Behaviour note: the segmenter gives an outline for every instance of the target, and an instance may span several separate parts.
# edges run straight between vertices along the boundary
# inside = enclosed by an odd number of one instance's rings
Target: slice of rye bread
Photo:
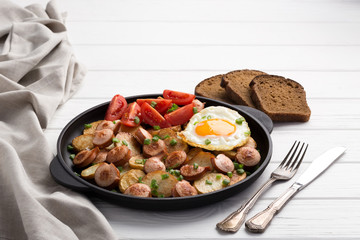
[[[286,121],[305,122],[309,120],[311,112],[306,100],[306,93],[303,87],[298,83],[296,81],[279,76],[271,75],[260,75],[253,79],[250,84],[252,99],[258,109],[266,113],[274,121]]]
[[[227,93],[226,92],[220,85],[222,78],[223,74],[221,74],[206,79],[200,82],[195,88],[195,95],[201,96],[213,99],[218,100],[232,104],[236,104],[232,100],[227,97]]]
[[[250,70],[246,69],[244,70],[240,70],[232,71],[224,75],[223,76],[220,86],[224,88],[229,98],[238,104],[244,105],[255,108],[255,106],[250,96],[250,89],[249,85],[253,78],[260,75],[265,75],[266,73],[256,70]]]

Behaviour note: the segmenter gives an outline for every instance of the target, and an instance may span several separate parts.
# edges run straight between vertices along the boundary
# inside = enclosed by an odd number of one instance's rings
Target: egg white
[[[219,106],[213,106],[202,109],[203,110],[193,116],[189,121],[184,131],[178,133],[181,138],[190,145],[196,147],[200,147],[208,150],[227,151],[243,145],[247,142],[250,135],[250,130],[246,121],[238,112],[225,107]],[[235,132],[228,136],[223,136],[211,135],[201,136],[196,133],[195,130],[198,124],[201,122],[208,120],[209,119],[221,119],[226,120],[235,125],[236,128]],[[236,119],[243,119],[241,124],[236,123]],[[205,144],[208,139],[211,143]]]

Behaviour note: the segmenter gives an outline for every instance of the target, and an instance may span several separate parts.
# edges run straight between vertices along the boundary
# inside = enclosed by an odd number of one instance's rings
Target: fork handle
[[[237,232],[240,228],[243,222],[244,222],[248,212],[253,206],[259,197],[273,182],[278,180],[272,177],[267,181],[267,182],[263,184],[259,190],[245,203],[238,209],[232,213],[222,221],[216,224],[217,228],[224,231],[233,232]]]
[[[264,210],[248,220],[245,224],[246,228],[251,232],[260,233],[264,232],[267,227],[273,218],[291,198],[294,194],[298,192],[301,186],[300,184],[294,183],[292,186],[287,189],[288,190],[275,200]]]

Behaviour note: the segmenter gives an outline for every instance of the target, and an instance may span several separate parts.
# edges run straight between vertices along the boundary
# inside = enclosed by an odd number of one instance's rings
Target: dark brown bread
[[[250,84],[252,99],[258,109],[266,113],[274,121],[294,121],[305,122],[309,120],[311,112],[306,100],[306,93],[303,87],[298,83],[296,81],[279,76],[271,75],[260,75],[253,79]]]
[[[244,70],[238,70],[230,72],[226,74],[222,77],[221,85],[225,90],[229,98],[238,104],[245,105],[251,107],[255,107],[255,106],[250,96],[250,89],[249,85],[253,78],[259,75],[263,75],[267,73],[255,70],[250,70],[246,69]]]
[[[226,96],[226,92],[220,85],[222,78],[223,74],[221,74],[206,79],[200,82],[195,88],[195,95],[206,97],[218,100],[232,104],[236,104],[232,101]]]

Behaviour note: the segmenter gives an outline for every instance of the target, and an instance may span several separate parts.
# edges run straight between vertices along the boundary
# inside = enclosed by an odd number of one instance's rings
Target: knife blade
[[[346,151],[346,147],[335,147],[325,152],[315,159],[305,171],[297,180],[292,186],[288,188],[286,192],[284,193],[270,204],[266,209],[249,219],[245,224],[248,231],[255,232],[264,232],[267,227],[273,218],[281,209],[291,198],[295,194],[307,186],[323,172],[336,160]]]

